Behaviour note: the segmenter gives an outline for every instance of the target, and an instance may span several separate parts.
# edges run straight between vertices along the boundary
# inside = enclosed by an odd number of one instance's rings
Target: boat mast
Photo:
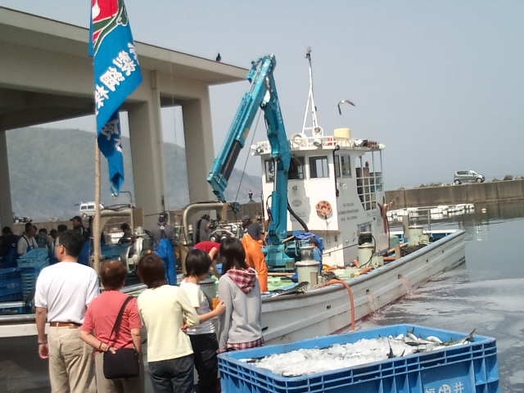
[[[323,136],[323,129],[319,126],[317,114],[317,109],[314,101],[313,80],[312,70],[311,53],[312,52],[311,47],[308,46],[306,50],[306,58],[309,63],[309,90],[308,97],[306,105],[304,118],[302,130],[302,134],[306,134],[306,130],[310,132],[312,136]],[[309,114],[311,118],[311,125],[307,126],[308,120]]]

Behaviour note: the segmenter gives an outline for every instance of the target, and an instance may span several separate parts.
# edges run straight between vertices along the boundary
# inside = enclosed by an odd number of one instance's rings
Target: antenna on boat
[[[355,107],[355,105],[352,101],[345,99],[341,100],[340,100],[337,105],[338,109],[340,115],[342,115],[341,106],[341,104],[346,103],[351,105]]]
[[[314,101],[313,82],[312,68],[311,55],[312,50],[309,45],[306,49],[306,56],[305,56],[309,63],[309,91],[306,106],[303,124],[302,130],[302,134],[306,134],[306,131],[310,131],[312,136],[323,136],[323,129],[319,126],[318,122],[317,113],[317,109]],[[311,117],[311,126],[307,126],[308,116],[309,114]]]

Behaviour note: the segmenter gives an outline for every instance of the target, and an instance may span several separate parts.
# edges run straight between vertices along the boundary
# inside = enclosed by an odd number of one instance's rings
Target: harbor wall
[[[451,205],[465,203],[471,203],[479,205],[509,202],[514,201],[524,201],[524,180],[511,180],[474,184],[453,185],[436,187],[424,187],[412,189],[403,189],[386,191],[386,201],[391,204],[390,210],[411,207],[422,207],[442,205]],[[255,219],[262,214],[261,203],[252,201],[241,206],[241,210],[232,217],[238,219],[245,215]],[[44,227],[48,229],[55,228],[60,224],[65,224],[70,228],[72,223],[68,220],[62,221],[51,221],[35,223],[38,228]],[[171,211],[171,222],[175,225],[181,224],[181,211]],[[11,225],[14,232],[18,234],[23,232],[25,223],[17,223]]]
[[[424,187],[412,189],[402,189],[391,191],[386,191],[386,201],[391,204],[390,209],[396,209],[410,207],[418,207],[442,205],[449,205],[465,203],[482,204],[494,203],[524,199],[524,180],[511,180],[509,181],[500,181],[477,184],[470,184],[454,185],[435,187]]]

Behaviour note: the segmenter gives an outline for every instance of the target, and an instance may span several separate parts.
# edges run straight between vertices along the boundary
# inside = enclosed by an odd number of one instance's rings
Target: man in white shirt
[[[17,246],[17,254],[20,256],[25,255],[29,251],[38,248],[38,245],[35,238],[36,233],[36,229],[33,223],[29,222],[25,224],[25,230],[23,234],[18,241]]]
[[[73,230],[68,230],[60,234],[55,252],[59,263],[44,268],[37,279],[35,295],[36,317],[38,336],[38,352],[41,359],[49,359],[49,371],[52,392],[94,392],[96,388],[94,381],[94,371],[92,355],[93,348],[80,339],[80,330],[87,307],[99,293],[98,277],[94,269],[77,262],[85,240],[83,236]],[[49,322],[48,335],[46,338],[45,329],[46,321]]]

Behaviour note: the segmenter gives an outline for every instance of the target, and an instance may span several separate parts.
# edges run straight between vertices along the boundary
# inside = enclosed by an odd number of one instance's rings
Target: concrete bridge
[[[393,203],[390,209],[396,209],[410,207],[418,207],[442,205],[449,205],[465,203],[481,204],[496,203],[511,201],[524,200],[524,180],[513,180],[511,181],[500,181],[477,184],[472,184],[454,185],[438,187],[429,187],[410,189],[404,189],[386,192],[386,198],[389,203]]]
[[[189,192],[190,201],[211,200],[212,194],[205,179],[214,157],[209,86],[245,80],[247,69],[140,42],[135,42],[142,69],[144,81],[122,106],[121,111],[127,111],[128,116],[133,177],[136,187],[134,194],[136,204],[142,208],[150,226],[156,221],[156,213],[165,209],[164,198],[164,171],[161,108],[177,106],[182,109],[183,117]],[[11,180],[9,175],[7,138],[6,134],[19,128],[89,115],[94,113],[92,60],[88,55],[88,29],[21,12],[0,6],[0,225],[12,225]],[[69,149],[82,149],[83,147],[71,141]]]

